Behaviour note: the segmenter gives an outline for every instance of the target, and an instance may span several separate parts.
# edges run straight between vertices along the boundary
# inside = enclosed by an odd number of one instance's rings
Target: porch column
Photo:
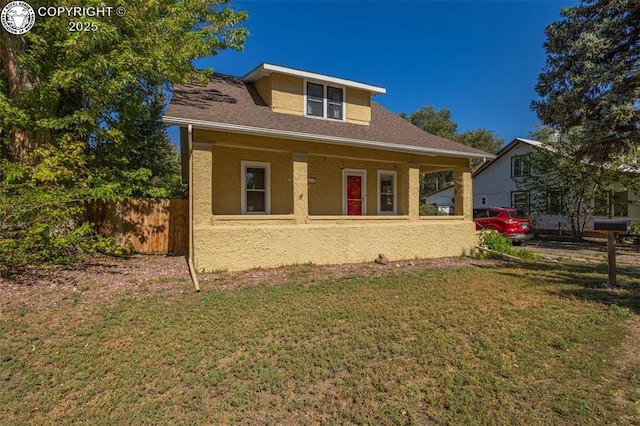
[[[307,153],[294,152],[292,158],[293,207],[293,215],[296,223],[305,223],[308,219],[308,176]]]
[[[463,216],[467,220],[472,220],[472,213],[473,203],[472,188],[471,169],[467,167],[459,167],[453,169],[454,175],[454,214]]]
[[[420,172],[418,164],[406,164],[401,166],[402,175],[402,184],[400,192],[400,197],[401,207],[399,213],[408,216],[410,221],[419,221]]]
[[[192,165],[193,170],[192,173],[193,181],[188,184],[192,187],[193,201],[193,214],[194,222],[198,223],[208,219],[213,212],[212,203],[213,168],[212,155],[212,144],[203,142],[193,142]]]

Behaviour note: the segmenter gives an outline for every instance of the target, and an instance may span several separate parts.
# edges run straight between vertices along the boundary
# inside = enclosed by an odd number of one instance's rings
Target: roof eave
[[[493,159],[496,155],[470,153],[459,151],[434,148],[421,147],[391,143],[332,136],[257,127],[199,120],[168,116],[162,116],[162,122],[168,125],[186,126],[191,125],[197,128],[268,137],[282,138],[301,141],[327,143],[358,147],[379,149],[389,151],[430,156],[447,156],[460,158],[479,159]]]
[[[373,95],[384,94],[386,93],[386,89],[382,87],[372,85],[355,81],[306,71],[267,63],[263,63],[258,66],[242,77],[243,80],[251,82],[255,82],[261,78],[269,75],[273,72],[315,80],[320,80],[348,87],[351,87],[368,91]]]

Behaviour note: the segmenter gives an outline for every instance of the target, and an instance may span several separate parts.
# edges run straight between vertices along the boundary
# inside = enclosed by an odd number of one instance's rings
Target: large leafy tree
[[[496,135],[493,131],[482,128],[455,134],[453,140],[463,144],[469,146],[491,153],[496,153],[501,149],[504,144],[504,140]]]
[[[90,241],[91,229],[81,222],[85,201],[95,198],[111,198],[129,195],[150,195],[144,188],[167,189],[169,184],[156,179],[163,173],[161,160],[172,155],[159,121],[163,96],[170,84],[206,77],[205,72],[196,70],[192,64],[193,59],[216,54],[220,49],[242,48],[247,32],[241,25],[247,13],[234,11],[222,0],[140,0],[104,2],[100,0],[60,0],[55,6],[123,7],[126,14],[86,18],[73,18],[73,21],[96,21],[97,31],[69,32],[69,17],[38,17],[35,25],[26,35],[18,36],[0,30],[0,274],[10,259],[32,261],[65,258]],[[29,1],[34,9],[51,5],[40,0]],[[7,4],[7,0],[0,0],[0,8]]]
[[[583,0],[580,5],[562,9],[563,19],[546,27],[547,40],[544,45],[547,52],[547,60],[545,70],[539,77],[536,90],[542,99],[533,102],[532,106],[544,124],[564,131],[579,126],[584,136],[577,154],[583,157],[603,162],[614,160],[620,155],[632,152],[640,146],[640,3],[636,0]]]
[[[434,106],[428,105],[429,106],[424,106],[420,109],[415,111],[409,115],[403,112],[400,115],[411,122],[415,125],[429,133],[445,138],[452,139],[457,131],[457,124],[451,118],[451,110],[444,108],[437,110]]]
[[[445,108],[438,110],[433,106],[425,106],[420,109],[415,111],[409,115],[403,112],[401,116],[426,132],[470,146],[491,153],[495,153],[499,151],[504,144],[504,140],[500,138],[492,131],[484,129],[479,129],[462,132],[457,132],[458,124],[451,119],[452,114],[450,110]],[[446,171],[424,174],[421,179],[421,193],[426,194],[433,191],[441,189],[450,185],[453,179],[453,174],[451,170]]]

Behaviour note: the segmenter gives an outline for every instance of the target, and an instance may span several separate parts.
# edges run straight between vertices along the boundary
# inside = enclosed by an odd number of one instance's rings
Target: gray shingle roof
[[[199,123],[221,124],[265,130],[272,133],[280,131],[348,140],[362,141],[365,145],[379,143],[413,148],[417,151],[436,153],[472,158],[493,157],[493,155],[465,145],[427,133],[375,102],[371,102],[371,122],[370,126],[318,119],[273,112],[260,96],[253,85],[237,77],[215,73],[208,84],[187,84],[174,86],[172,99],[164,117],[165,122],[172,124],[179,124],[183,121],[195,121]]]

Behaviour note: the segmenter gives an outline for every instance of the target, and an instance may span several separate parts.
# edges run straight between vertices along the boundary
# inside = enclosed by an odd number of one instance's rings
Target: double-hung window
[[[327,86],[327,118],[333,119],[342,120],[343,116],[343,89]]]
[[[378,170],[378,214],[383,215],[396,215],[396,172],[394,171]]]
[[[324,86],[319,84],[311,83],[307,83],[307,115],[311,116],[324,117]]]
[[[306,115],[308,116],[332,119],[337,120],[343,120],[344,114],[344,93],[342,88],[333,87],[311,82],[307,82],[306,93]]]
[[[525,156],[515,156],[511,158],[512,164],[511,177],[523,177],[529,175],[529,166],[527,160]]]
[[[529,204],[529,191],[511,191],[511,208],[519,209],[528,214],[530,213]]]
[[[270,214],[270,163],[241,161],[242,194],[241,205],[242,214]]]

